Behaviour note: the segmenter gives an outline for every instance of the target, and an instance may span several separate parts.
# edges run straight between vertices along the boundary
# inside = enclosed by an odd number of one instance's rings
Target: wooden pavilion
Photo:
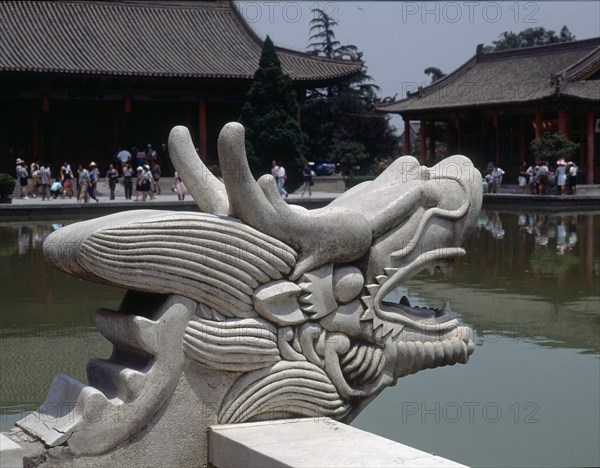
[[[478,46],[475,56],[456,70],[428,86],[419,88],[400,101],[378,105],[378,109],[383,112],[401,114],[406,127],[413,121],[420,121],[419,150],[421,161],[428,164],[435,162],[435,140],[442,138],[449,154],[461,153],[471,157],[479,168],[484,170],[490,161],[507,171],[508,180],[516,181],[520,164],[533,159],[529,149],[530,141],[548,131],[561,131],[580,146],[579,154],[574,157],[587,183],[600,183],[600,37],[584,40],[542,46],[485,53],[482,46]],[[404,132],[403,148],[411,148],[410,133]],[[436,122],[445,123],[445,129],[442,136],[438,124],[436,133]]]
[[[149,141],[156,148],[166,141],[171,127],[180,124],[187,126],[204,159],[215,160],[217,134],[226,122],[238,120],[243,101],[259,62],[263,41],[250,27],[232,1],[127,1],[99,1],[60,0],[56,1],[0,1],[0,125],[0,171],[14,174],[15,158],[47,161],[54,167],[66,159],[72,163],[93,161],[108,164],[119,147],[129,148],[134,144],[146,146]],[[327,86],[361,71],[362,63],[319,58],[307,53],[277,47],[284,71],[293,80],[300,102],[308,88]]]

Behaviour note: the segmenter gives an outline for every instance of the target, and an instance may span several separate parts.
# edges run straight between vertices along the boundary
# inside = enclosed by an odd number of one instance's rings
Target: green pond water
[[[439,307],[448,300],[457,316],[476,331],[476,348],[468,364],[425,371],[399,380],[397,385],[386,390],[352,422],[356,427],[470,466],[600,466],[600,212],[533,213],[482,211],[477,228],[466,244],[467,256],[457,260],[451,277],[421,273],[393,294],[399,298],[407,292],[413,304]],[[5,431],[44,400],[52,377],[61,372],[86,382],[85,364],[93,356],[107,357],[112,347],[96,331],[92,323],[92,312],[98,307],[117,308],[124,291],[75,279],[56,271],[44,262],[40,245],[51,231],[73,221],[61,220],[53,224],[46,222],[0,223],[0,430]]]

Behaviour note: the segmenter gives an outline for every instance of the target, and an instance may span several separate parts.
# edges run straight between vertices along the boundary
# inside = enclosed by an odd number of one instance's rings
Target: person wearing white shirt
[[[278,190],[282,197],[288,198],[288,192],[285,190],[284,185],[287,178],[285,169],[281,162],[279,162],[278,166],[277,177],[276,179]]]

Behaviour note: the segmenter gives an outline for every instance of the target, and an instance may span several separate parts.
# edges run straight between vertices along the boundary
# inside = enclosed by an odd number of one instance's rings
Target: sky
[[[527,28],[542,27],[558,32],[565,24],[578,40],[600,36],[600,1],[551,1],[529,2],[501,1],[411,2],[389,1],[385,2],[365,1],[330,2],[312,1],[237,1],[238,7],[249,25],[263,38],[268,34],[276,45],[306,52],[309,41],[309,22],[314,16],[310,10],[318,7],[339,22],[333,31],[341,44],[354,44],[362,53],[370,74],[381,89],[380,97],[397,95],[397,100],[405,97],[407,91],[415,91],[419,85],[428,85],[431,79],[422,72],[429,66],[437,67],[448,74],[473,57],[477,44],[491,45],[503,31],[519,32]],[[403,123],[397,116],[392,122],[400,131]]]

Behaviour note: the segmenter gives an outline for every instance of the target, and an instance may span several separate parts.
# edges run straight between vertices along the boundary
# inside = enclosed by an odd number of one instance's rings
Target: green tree
[[[369,156],[364,145],[358,142],[349,140],[343,140],[335,143],[329,153],[329,157],[332,161],[348,166],[353,166],[361,163],[369,158]]]
[[[249,164],[255,176],[270,172],[271,160],[281,161],[286,169],[290,183],[299,182],[304,159],[302,150],[304,137],[297,119],[298,111],[296,95],[289,77],[283,73],[275,47],[268,35],[263,46],[259,67],[255,73],[253,81],[245,97],[245,102],[241,111],[240,121],[246,129],[246,147]]]
[[[367,68],[362,59],[362,54],[355,45],[342,45],[336,40],[333,28],[338,22],[319,9],[312,9],[314,17],[311,21],[309,46],[316,55],[329,58],[361,62],[361,71],[326,88],[309,90],[307,98],[304,103],[302,114],[302,128],[308,136],[306,150],[306,154],[309,159],[315,160],[327,158],[335,162],[353,164],[362,161],[368,164],[378,157],[388,157],[396,150],[398,141],[387,115],[375,113],[376,92],[380,89],[371,82],[372,78],[367,74]],[[352,149],[352,156],[342,157],[341,148]]]
[[[335,39],[335,35],[333,31],[333,27],[338,25],[338,21],[332,18],[322,10],[317,8],[310,10],[314,15],[313,19],[309,22],[310,28],[310,35],[309,40],[311,41],[308,47],[316,54],[323,57],[332,58],[340,46],[340,42]]]
[[[424,73],[429,76],[430,76],[431,80],[431,84],[432,83],[438,80],[446,75],[446,74],[442,72],[439,68],[435,67],[429,67],[424,70]]]
[[[563,26],[558,36],[554,30],[547,30],[542,27],[528,28],[518,33],[511,32],[507,31],[502,33],[497,40],[492,42],[493,46],[488,46],[483,49],[487,52],[544,45],[562,42],[569,42],[577,39],[570,31],[567,26]]]
[[[560,158],[569,158],[578,150],[579,145],[569,140],[563,133],[557,132],[548,132],[542,136],[531,141],[530,146],[531,151],[534,157],[546,160],[555,161]]]

